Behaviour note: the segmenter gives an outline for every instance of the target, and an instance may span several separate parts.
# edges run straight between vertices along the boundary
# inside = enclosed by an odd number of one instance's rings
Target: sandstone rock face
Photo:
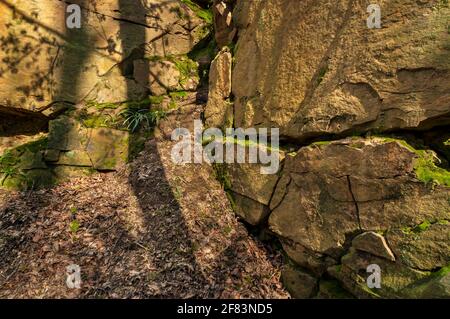
[[[169,92],[186,90],[189,91],[195,91],[198,85],[198,80],[195,76],[191,77],[182,74],[175,63],[171,61],[160,60],[156,61],[136,60],[134,62],[134,79],[143,86],[149,88],[152,95],[159,96],[166,94]]]
[[[0,60],[4,62],[0,67],[0,106],[37,110],[46,107],[56,102],[78,103],[87,99],[103,102],[118,102],[142,98],[146,93],[133,78],[133,61],[144,56],[186,55],[202,38],[206,24],[186,5],[181,2],[164,0],[134,1],[111,0],[105,1],[73,1],[82,7],[82,26],[79,30],[66,28],[66,2],[49,0],[35,1],[22,0],[12,2],[6,1],[0,4],[3,22],[0,26]],[[154,65],[157,72],[161,65]],[[149,70],[143,70],[151,74],[152,64]]]
[[[205,111],[205,122],[207,127],[217,127],[221,128],[225,126],[232,126],[233,122],[232,121],[233,113],[232,104],[227,100],[231,94],[231,81],[232,59],[232,54],[225,49],[224,48],[216,57],[211,64],[209,76],[209,91],[208,102]]]
[[[380,131],[404,128],[427,128],[438,123],[450,123],[450,50],[448,38],[448,20],[450,8],[440,1],[381,1],[382,15],[382,29],[369,29],[366,25],[368,3],[364,1],[347,0],[337,1],[309,1],[283,0],[253,1],[238,0],[234,15],[239,32],[235,67],[233,71],[233,93],[235,97],[235,122],[237,127],[261,126],[266,127],[280,127],[282,135],[299,141],[323,134],[367,131],[373,129]]]
[[[449,191],[445,186],[433,190],[414,178],[413,162],[415,155],[412,151],[396,142],[380,142],[375,139],[367,141],[359,139],[349,139],[343,141],[303,148],[294,156],[286,158],[283,175],[291,180],[287,187],[279,186],[276,191],[284,194],[283,199],[274,210],[270,218],[270,224],[273,230],[285,238],[289,238],[315,251],[337,257],[345,242],[347,235],[363,230],[384,230],[419,224],[425,220],[440,219],[448,219],[450,213],[448,199]]]
[[[256,165],[231,164],[226,166],[227,188],[235,198],[236,213],[250,224],[264,227],[267,221],[270,229],[279,239],[290,261],[307,270],[308,276],[319,278],[319,287],[313,288],[315,297],[322,298],[349,296],[342,288],[356,297],[448,297],[448,277],[446,270],[450,262],[450,188],[448,127],[450,121],[450,50],[448,35],[448,21],[450,6],[444,1],[381,1],[381,28],[369,28],[366,23],[369,2],[356,0],[312,0],[222,1],[216,0],[213,8],[216,18],[216,42],[223,46],[237,36],[237,42],[230,45],[232,57],[231,93],[224,83],[223,53],[219,54],[210,69],[210,98],[205,115],[207,125],[223,127],[226,120],[235,127],[279,128],[286,155],[279,173],[275,176],[261,176]],[[311,285],[301,280],[290,268],[283,273],[292,295],[308,298]],[[364,275],[369,264],[378,264],[383,272],[381,289],[369,289]],[[370,136],[374,133],[398,135],[393,130],[421,147],[417,150],[401,140]],[[233,7],[232,23],[227,25],[224,20],[230,3]],[[232,96],[232,110],[226,113],[223,100]],[[224,118],[233,113],[232,120]],[[437,153],[424,151],[433,148]]]
[[[232,53],[231,93],[224,83],[223,53],[219,54],[210,69],[210,98],[205,114],[207,125],[223,127],[225,113],[233,114],[233,127],[279,128],[286,153],[280,172],[272,177],[259,175],[258,165],[231,164],[226,166],[227,188],[235,198],[236,213],[250,224],[264,227],[267,221],[270,229],[279,239],[288,259],[319,280],[303,280],[294,269],[287,267],[283,274],[285,283],[293,296],[325,298],[336,297],[448,297],[448,266],[450,262],[450,174],[447,170],[449,161],[448,126],[450,122],[450,52],[448,36],[449,4],[441,1],[381,1],[381,28],[369,28],[366,23],[369,2],[356,0],[331,1],[327,0],[279,0],[253,1],[237,0],[236,2],[215,1],[216,42],[224,46],[235,36],[239,39],[230,45]],[[382,289],[368,289],[365,273],[369,264],[377,264],[382,270]],[[401,140],[371,136],[372,132],[390,134],[398,130],[402,137],[413,140],[421,148],[417,150]],[[223,99],[233,97],[233,111],[224,113]],[[229,3],[234,6],[231,24],[227,25],[224,19]],[[422,149],[435,149],[439,157],[434,153]]]

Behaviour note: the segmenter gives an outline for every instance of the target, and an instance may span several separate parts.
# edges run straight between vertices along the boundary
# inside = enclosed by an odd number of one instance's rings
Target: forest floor
[[[0,297],[7,298],[289,298],[288,293],[281,287],[280,276],[282,257],[279,252],[255,238],[234,215],[224,191],[214,176],[213,168],[207,164],[193,164],[177,165],[172,162],[170,154],[173,143],[170,139],[171,129],[177,126],[189,127],[201,112],[201,105],[190,105],[181,113],[172,115],[161,124],[158,136],[148,141],[145,148],[134,161],[116,172],[96,174],[75,178],[52,188],[23,192],[0,191]],[[81,289],[71,289],[66,286],[66,266],[77,263],[81,269]]]

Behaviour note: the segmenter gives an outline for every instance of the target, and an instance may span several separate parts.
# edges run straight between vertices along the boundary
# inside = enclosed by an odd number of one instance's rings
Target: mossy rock
[[[20,169],[24,170],[41,169],[46,169],[47,167],[43,159],[43,156],[42,151],[39,151],[34,153],[27,149],[21,156],[20,159],[20,166],[19,164]]]
[[[0,187],[8,189],[26,189],[30,187],[36,187],[53,183],[53,178],[47,174],[47,166],[43,159],[43,153],[47,145],[47,137],[42,137],[34,141],[20,145],[12,149],[7,150],[0,158],[0,177],[1,183]],[[42,179],[39,174],[42,174]]]
[[[429,272],[415,270],[397,262],[394,262],[352,249],[350,249],[349,253],[342,257],[342,269],[338,272],[331,274],[336,277],[343,285],[347,289],[354,295],[361,298],[406,298],[405,292],[407,288],[416,284],[430,275]],[[370,274],[366,272],[367,268],[370,264],[375,264],[379,266],[381,270],[381,288],[369,288],[366,281]]]
[[[428,277],[413,285],[404,289],[403,291],[405,295],[409,298],[415,298],[413,299],[424,298],[428,299],[431,298],[443,298],[450,299],[450,265],[440,269],[440,270],[433,273]]]
[[[129,149],[129,133],[122,131],[103,128],[90,130],[88,139],[86,143],[86,151],[92,163],[94,169],[107,171],[114,170],[119,166],[126,163],[128,159]]]
[[[34,188],[32,189],[51,186],[56,183],[56,179],[54,175],[51,170],[47,169],[34,169],[32,170],[24,171],[20,171],[19,173],[9,176],[5,179],[1,187],[6,189],[13,190],[24,190]]]
[[[404,140],[386,137],[381,139],[385,142],[396,142],[404,147],[405,147],[416,155],[416,159],[414,161],[414,170],[416,175],[418,179],[426,183],[431,183],[431,182],[450,187],[450,172],[436,165],[437,157],[435,153],[431,151],[425,150],[418,150],[413,147]]]

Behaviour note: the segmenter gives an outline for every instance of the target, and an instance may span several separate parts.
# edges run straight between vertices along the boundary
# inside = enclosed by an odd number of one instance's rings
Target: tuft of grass
[[[158,110],[150,111],[148,109],[144,109],[133,107],[129,107],[125,109],[119,114],[124,118],[123,125],[130,131],[134,133],[140,128],[145,126],[145,128],[150,129],[157,125],[160,120],[166,116],[166,112]]]

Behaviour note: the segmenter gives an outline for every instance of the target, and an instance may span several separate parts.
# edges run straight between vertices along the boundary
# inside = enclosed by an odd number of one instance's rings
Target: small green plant
[[[174,196],[176,200],[180,200],[182,198],[183,194],[182,188],[180,186],[176,186],[173,191]]]
[[[80,223],[76,220],[74,220],[70,223],[69,228],[70,226],[70,230],[72,234],[76,234],[80,227]]]
[[[182,86],[186,84],[189,79],[199,77],[198,68],[199,66],[197,62],[193,61],[189,56],[185,55],[179,55],[177,56],[173,55],[169,55],[165,57],[169,61],[175,64],[176,69],[179,71],[180,75],[179,84]]]

